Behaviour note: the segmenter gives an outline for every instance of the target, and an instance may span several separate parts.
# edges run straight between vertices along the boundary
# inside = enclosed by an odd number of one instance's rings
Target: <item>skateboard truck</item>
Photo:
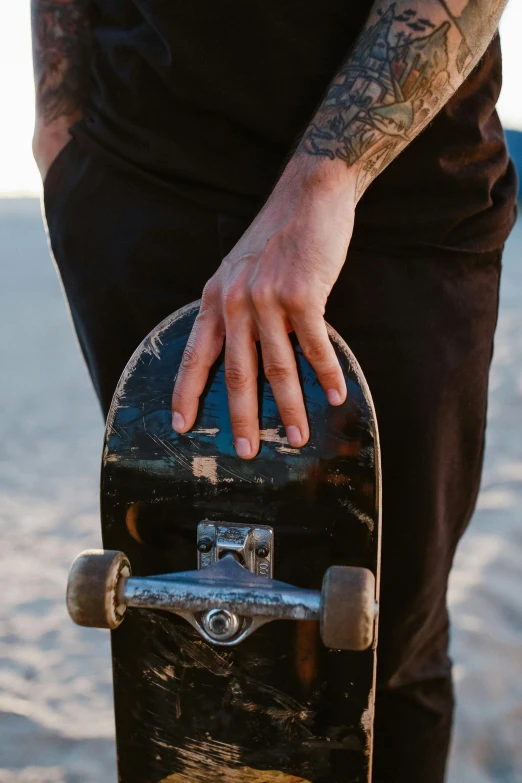
[[[269,526],[203,521],[198,526],[197,546],[198,570],[145,577],[132,577],[129,559],[121,552],[110,550],[89,550],[78,555],[71,568],[67,590],[67,605],[71,618],[79,625],[115,629],[123,621],[127,607],[173,612],[188,621],[206,641],[223,646],[232,646],[242,641],[263,624],[277,619],[319,621],[322,640],[326,647],[349,650],[365,650],[373,643],[377,606],[375,602],[375,577],[366,567],[332,566],[326,571],[321,591],[300,588],[273,579],[274,532]]]

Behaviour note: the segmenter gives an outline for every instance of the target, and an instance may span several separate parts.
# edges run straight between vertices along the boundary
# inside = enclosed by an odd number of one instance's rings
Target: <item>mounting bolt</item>
[[[197,548],[200,553],[207,553],[211,551],[213,547],[213,542],[209,537],[203,538],[198,541]]]
[[[201,615],[201,622],[203,627],[210,637],[218,641],[225,641],[235,636],[240,628],[240,619],[236,614],[224,609],[212,609]]]
[[[256,550],[256,554],[259,558],[263,559],[269,556],[269,546],[265,543],[261,543],[263,544],[259,544]]]

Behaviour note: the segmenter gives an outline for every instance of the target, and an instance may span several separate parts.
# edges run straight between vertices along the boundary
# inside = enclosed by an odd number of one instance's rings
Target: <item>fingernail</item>
[[[185,421],[183,416],[178,412],[174,412],[172,416],[172,426],[175,431],[180,432],[184,429],[185,425]]]
[[[286,431],[287,439],[290,445],[294,447],[299,447],[302,442],[302,437],[300,429],[296,425],[291,425],[286,427]]]
[[[326,394],[328,400],[330,404],[335,405],[339,405],[342,401],[342,397],[337,389],[329,389]]]
[[[251,446],[249,440],[243,437],[238,437],[235,441],[235,448],[238,455],[243,458],[250,456],[251,452]]]

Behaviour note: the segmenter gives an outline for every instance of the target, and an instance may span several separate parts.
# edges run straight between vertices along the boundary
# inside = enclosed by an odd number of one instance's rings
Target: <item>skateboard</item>
[[[111,628],[118,770],[120,783],[368,783],[371,779],[380,551],[380,458],[376,418],[367,384],[354,357],[338,333],[328,330],[347,382],[348,396],[343,406],[331,407],[295,338],[291,335],[311,431],[310,441],[300,449],[289,447],[260,358],[259,397],[261,444],[257,457],[244,462],[234,453],[222,356],[212,369],[192,431],[180,436],[171,427],[172,386],[199,306],[194,303],[174,313],[149,335],[128,363],[115,392],[107,423],[101,475],[101,518],[104,549],[80,553],[71,568],[67,591],[68,612],[79,625]]]

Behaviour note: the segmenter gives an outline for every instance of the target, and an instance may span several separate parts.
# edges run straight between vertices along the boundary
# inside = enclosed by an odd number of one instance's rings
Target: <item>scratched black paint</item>
[[[102,519],[104,547],[126,551],[136,576],[196,568],[196,526],[202,519],[269,524],[275,529],[275,578],[304,587],[319,589],[325,569],[332,564],[362,565],[378,574],[380,528],[378,443],[371,404],[345,351],[337,350],[348,384],[348,400],[340,409],[328,406],[323,392],[298,346],[294,344],[311,430],[311,441],[297,453],[280,441],[283,432],[272,393],[261,372],[260,403],[261,428],[268,432],[257,457],[248,463],[235,456],[228,413],[222,360],[213,369],[193,432],[181,436],[172,431],[170,403],[173,382],[197,309],[188,307],[145,341],[119,385],[109,418],[102,476]],[[352,653],[328,650],[320,643],[317,623],[271,622],[235,648],[225,649],[205,643],[185,621],[167,613],[130,609],[124,622],[112,635],[119,774],[121,783],[215,783],[220,780],[247,783],[298,783],[365,783],[370,779],[371,715],[375,651]],[[202,463],[212,468],[194,471]]]

